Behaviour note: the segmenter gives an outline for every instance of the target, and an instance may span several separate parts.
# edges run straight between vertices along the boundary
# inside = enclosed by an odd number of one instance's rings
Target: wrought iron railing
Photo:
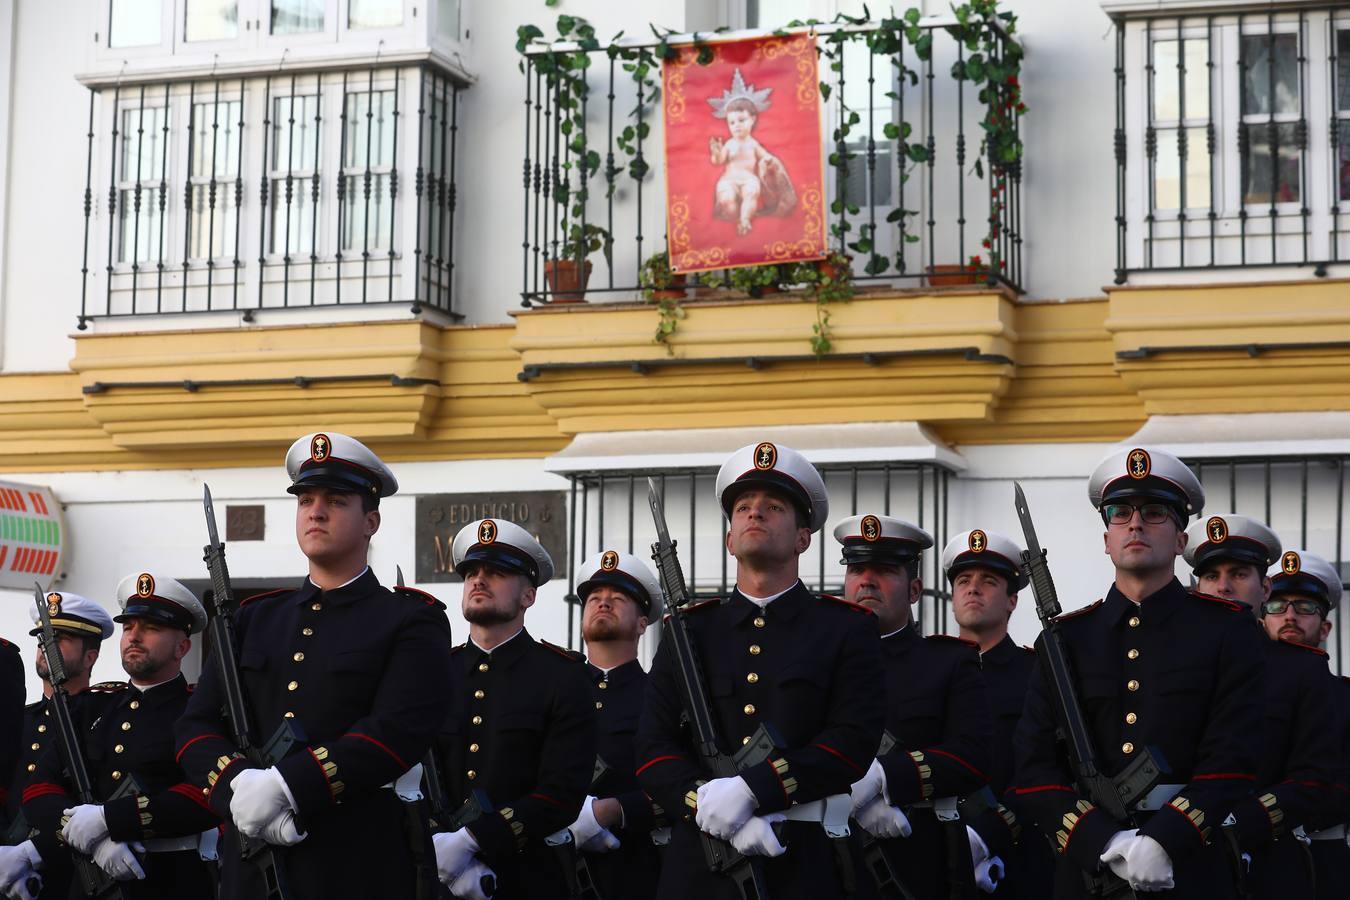
[[[922,38],[897,42],[882,24],[871,22],[782,29],[773,34],[815,31],[821,53],[822,105],[828,121],[822,134],[827,162],[827,205],[832,251],[851,256],[855,282],[916,286],[954,265],[958,276],[1023,290],[1022,229],[1021,87],[1016,77],[998,82],[959,76],[976,51],[978,66],[1003,67],[1021,59],[1023,49],[1012,36],[994,27],[990,46],[973,49],[954,35],[958,22],[949,16],[919,19],[910,28]],[[599,238],[585,253],[594,268],[586,292],[625,300],[637,293],[643,260],[666,247],[663,134],[659,103],[660,51],[699,42],[698,35],[666,35],[658,41],[622,39],[603,47],[595,41],[532,43],[524,47],[522,305],[548,303],[559,293],[549,286],[545,271],[554,261],[575,257],[574,232]],[[1018,146],[1017,157],[1004,161],[984,148],[990,122],[1001,122]],[[588,63],[559,75],[559,59],[581,53]],[[723,285],[727,275],[719,273],[703,283]]]
[[[79,329],[94,318],[240,310],[247,322],[255,310],[402,302],[455,315],[456,139],[462,78],[429,64],[265,74],[249,77],[116,85],[93,89],[90,96]]]

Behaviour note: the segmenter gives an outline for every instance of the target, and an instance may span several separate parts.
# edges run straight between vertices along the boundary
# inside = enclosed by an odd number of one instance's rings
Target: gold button
[[[750,741],[750,736],[744,736],[742,739],[742,745],[747,745]]]
[[[1126,754],[1131,754],[1134,750],[1134,745],[1130,742],[1124,742],[1121,747],[1122,752]]]
[[[1125,719],[1126,724],[1132,725],[1137,722],[1137,716],[1134,712],[1130,712],[1126,714]]]
[[[754,618],[753,622],[754,626],[758,628],[764,628],[766,624],[766,619],[762,616]]]
[[[596,710],[603,709],[603,705],[604,705],[602,701],[597,701],[595,702],[595,706]]]
[[[128,721],[124,721],[121,725],[121,730],[125,731],[129,731],[131,728],[131,723]]]
[[[294,711],[288,711],[284,713],[284,717],[289,719],[295,717]]]
[[[483,662],[478,665],[478,671],[483,672],[489,671],[489,663]]]
[[[473,725],[477,726],[482,724],[483,720],[481,716],[475,715],[471,721]]]
[[[756,644],[751,644],[748,649],[751,655],[759,655],[761,652],[761,647]]]
[[[292,680],[288,683],[287,688],[288,691],[293,691],[297,690],[299,685],[297,681]]]
[[[30,763],[27,767],[27,771],[31,773],[35,771],[36,767],[35,763]]]
[[[40,744],[36,742],[35,742],[31,744],[31,749],[35,751],[40,749]]]
[[[139,709],[140,705],[139,700],[133,700],[129,705],[132,710]]]
[[[124,745],[118,743],[114,748],[114,753],[120,754],[124,752]]]
[[[598,688],[602,690],[607,690],[607,681],[602,681],[598,684]]]
[[[1137,659],[1139,655],[1139,651],[1133,648],[1127,651],[1127,655],[1128,659],[1132,660]]]
[[[481,689],[474,691],[474,698],[480,700],[485,699],[485,692]]]
[[[750,672],[746,677],[747,682],[751,684],[755,684],[759,681],[759,676],[754,672]]]
[[[475,743],[471,743],[468,748],[470,753],[477,753],[479,750],[479,744]]]
[[[40,733],[45,733],[48,727],[44,724],[39,724],[37,731]]]
[[[319,611],[322,609],[322,605],[320,602],[316,602],[311,605],[311,609],[314,611]]]
[[[115,770],[111,774],[112,780],[119,780],[122,776],[122,772]]]
[[[476,779],[477,774],[475,770],[468,770],[466,773],[466,777],[470,780]]]
[[[753,715],[756,711],[756,707],[752,704],[746,704],[743,709],[744,715]]]
[[[307,636],[311,636],[315,633],[311,627],[305,627],[302,631],[302,635]]]
[[[1134,627],[1138,627],[1141,623],[1140,617],[1134,616],[1128,620],[1128,625],[1133,628]]]
[[[1127,689],[1132,692],[1137,691],[1139,688],[1140,684],[1138,680],[1131,679],[1127,683]]]
[[[293,656],[293,661],[300,662],[304,660],[305,656],[303,652],[296,652]]]

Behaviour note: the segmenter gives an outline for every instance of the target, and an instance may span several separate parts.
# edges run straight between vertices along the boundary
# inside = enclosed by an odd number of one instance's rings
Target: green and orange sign
[[[23,589],[32,587],[35,580],[46,589],[59,574],[63,551],[64,529],[60,514],[60,503],[54,498],[51,488],[0,481],[0,587]]]

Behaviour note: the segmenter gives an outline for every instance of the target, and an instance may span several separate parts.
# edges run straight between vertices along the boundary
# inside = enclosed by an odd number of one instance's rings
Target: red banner
[[[684,272],[820,259],[826,255],[823,158],[815,35],[802,34],[709,43],[714,59],[707,65],[697,64],[698,47],[686,46],[663,66],[668,245],[671,269]]]

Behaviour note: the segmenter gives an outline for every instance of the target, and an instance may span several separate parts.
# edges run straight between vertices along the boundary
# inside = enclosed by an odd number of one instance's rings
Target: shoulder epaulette
[[[955,636],[944,634],[933,634],[926,636],[926,640],[943,642],[941,641],[954,642],[979,651],[979,643]]]
[[[1329,653],[1319,647],[1281,637],[1278,639],[1278,643],[1290,646],[1297,649],[1313,653],[1325,658],[1329,657]]]
[[[194,693],[196,688],[196,683],[186,684],[186,691],[189,693]]]
[[[32,703],[26,705],[25,708],[27,710],[36,710],[42,706],[45,700],[45,697],[37,700]]]
[[[105,693],[116,693],[129,689],[129,683],[123,682],[110,681],[108,682],[102,682],[90,685],[88,690],[92,692]]]
[[[278,589],[253,595],[241,601],[240,607],[246,606],[260,600],[286,593],[289,593],[292,589],[287,588],[283,589]]]
[[[450,652],[453,654],[458,652],[464,649],[467,645],[463,643],[456,645],[452,646]]]
[[[1104,603],[1104,599],[1100,599],[1095,602],[1085,607],[1062,614],[1055,618],[1055,622],[1061,622],[1085,615],[1101,607]]]
[[[393,592],[437,608],[444,609],[446,605],[433,595],[429,593],[416,588],[401,585],[390,588]]]
[[[566,659],[572,662],[585,662],[585,656],[579,652],[571,650],[554,644],[546,640],[541,640],[539,643]]]
[[[680,611],[684,613],[688,613],[714,607],[720,605],[724,599],[715,597],[686,604]],[[663,621],[668,620],[673,613],[672,611],[667,611],[663,616]]]
[[[1191,596],[1217,605],[1230,611],[1244,611],[1248,609],[1246,605],[1239,602],[1198,591],[1191,591]]]
[[[15,644],[3,638],[0,638],[0,649],[10,650],[11,649],[18,651],[19,649]]]
[[[844,598],[833,595],[821,593],[816,595],[819,599],[830,601],[843,606],[857,612],[866,614],[870,616],[875,615],[873,611],[867,607]]]
[[[1034,646],[1030,645],[1020,645],[1019,648],[1023,651],[1030,654],[1035,655],[1037,652]]]

